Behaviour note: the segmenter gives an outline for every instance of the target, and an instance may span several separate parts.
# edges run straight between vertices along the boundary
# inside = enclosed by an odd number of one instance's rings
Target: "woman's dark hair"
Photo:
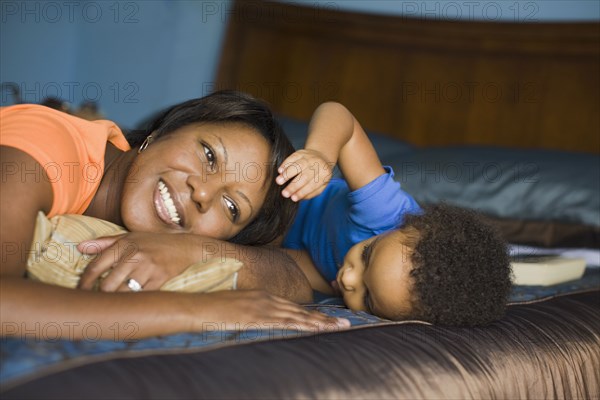
[[[132,147],[140,146],[147,136],[152,133],[155,138],[168,134],[187,125],[199,123],[215,123],[219,124],[236,123],[242,124],[256,131],[267,140],[270,146],[270,159],[267,168],[267,175],[268,189],[263,206],[255,218],[235,236],[229,239],[230,242],[247,245],[263,245],[271,242],[284,233],[292,222],[298,207],[297,203],[283,197],[280,192],[282,187],[276,184],[274,179],[277,174],[277,167],[295,150],[267,104],[245,93],[234,91],[219,91],[204,97],[183,102],[172,107],[164,112],[145,127],[144,131],[135,131],[129,132],[128,139]]]
[[[413,311],[410,317],[424,320],[435,324],[469,326],[486,324],[500,318],[504,313],[511,285],[511,271],[506,243],[496,230],[482,221],[475,212],[443,204],[427,207],[422,215],[407,215],[401,230],[417,231],[418,239],[412,251],[411,259],[413,267],[410,273],[413,281]]]

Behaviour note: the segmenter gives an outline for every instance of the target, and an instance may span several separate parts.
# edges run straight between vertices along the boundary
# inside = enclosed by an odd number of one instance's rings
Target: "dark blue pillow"
[[[447,147],[443,148],[426,148],[403,154],[392,165],[403,188],[423,204],[444,201],[457,206],[476,209],[490,216],[520,220],[553,221],[581,224],[600,228],[600,155],[543,150],[533,150],[481,147]]]

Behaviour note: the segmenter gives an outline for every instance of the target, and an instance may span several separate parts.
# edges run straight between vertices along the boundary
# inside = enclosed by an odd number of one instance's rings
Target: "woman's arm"
[[[138,232],[133,232],[122,236],[101,238],[83,242],[77,248],[85,254],[98,254],[97,258],[87,267],[79,282],[82,289],[92,289],[97,279],[106,271],[111,270],[101,283],[101,291],[130,291],[125,283],[129,277],[136,279],[147,290],[157,290],[170,279],[180,274],[191,264],[213,258],[229,258],[238,260],[245,265],[238,272],[237,288],[242,289],[261,289],[295,302],[306,303],[312,301],[312,290],[308,281],[293,259],[280,249],[273,246],[254,247],[238,245],[219,240],[191,234],[157,234]]]
[[[40,165],[29,155],[12,147],[0,146],[1,181],[0,202],[0,239],[2,247],[2,257],[0,271],[2,276],[9,276],[23,277],[25,273],[25,266],[30,249],[38,210],[48,213],[52,206],[53,196],[51,184]]]
[[[308,312],[302,307],[262,291],[243,291],[194,294],[156,292],[138,293],[106,293],[75,290],[52,286],[24,279],[26,261],[30,248],[37,211],[48,211],[52,205],[52,190],[38,163],[25,153],[9,147],[0,147],[2,170],[2,189],[0,193],[0,206],[2,257],[0,269],[0,331],[3,336],[48,339],[52,338],[77,339],[83,338],[110,339],[138,338],[179,332],[224,329],[241,329],[252,323],[268,328],[315,329],[338,329],[338,320],[313,312]],[[342,326],[346,326],[347,321],[342,321]]]
[[[55,340],[59,338],[72,340],[81,339],[125,340],[185,332],[256,329],[256,326],[266,329],[333,330],[348,326],[347,321],[340,321],[316,312],[306,311],[303,307],[263,291],[224,291],[205,294],[192,294],[168,292],[108,293],[68,289],[10,276],[3,276],[0,280],[0,298],[1,336]]]

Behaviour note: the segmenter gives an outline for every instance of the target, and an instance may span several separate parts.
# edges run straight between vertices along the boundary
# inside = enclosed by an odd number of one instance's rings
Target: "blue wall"
[[[25,101],[36,102],[46,96],[57,95],[77,106],[83,100],[96,100],[107,117],[129,128],[153,111],[182,100],[207,94],[213,83],[231,1],[50,1],[5,1],[0,2],[0,82],[16,82],[20,86]],[[431,18],[526,21],[600,20],[600,9],[598,0],[570,1],[545,0],[541,1],[339,1],[295,0],[290,2],[325,8],[388,14],[401,14]],[[3,91],[0,104],[10,104],[12,100],[8,92]]]
[[[103,114],[129,128],[153,111],[182,100],[205,95],[215,74],[221,43],[224,37],[226,12],[229,2],[169,1],[142,1],[136,2],[98,1],[14,2],[2,1],[0,10],[2,23],[0,33],[0,81],[18,83],[25,101],[36,102],[48,95],[57,95],[77,105],[86,99],[99,101]],[[9,92],[3,91],[1,104],[11,103],[12,99]]]

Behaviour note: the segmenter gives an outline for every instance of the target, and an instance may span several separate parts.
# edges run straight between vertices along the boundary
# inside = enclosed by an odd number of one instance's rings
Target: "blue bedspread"
[[[314,333],[272,329],[274,330],[247,330],[238,332],[220,331],[201,333],[188,333],[128,341],[85,340],[81,341],[53,340],[34,340],[29,338],[15,339],[1,339],[0,344],[0,387],[5,389],[24,379],[70,368],[74,366],[115,357],[178,352],[198,352],[237,344],[271,340],[288,339],[309,335]],[[582,279],[550,287],[515,287],[511,296],[511,303],[528,302],[555,296],[600,288],[600,268],[588,269]],[[382,324],[399,324],[362,312],[353,312],[343,307],[340,299],[320,297],[318,303],[307,307],[316,309],[329,315],[347,318],[351,321],[353,329]]]

